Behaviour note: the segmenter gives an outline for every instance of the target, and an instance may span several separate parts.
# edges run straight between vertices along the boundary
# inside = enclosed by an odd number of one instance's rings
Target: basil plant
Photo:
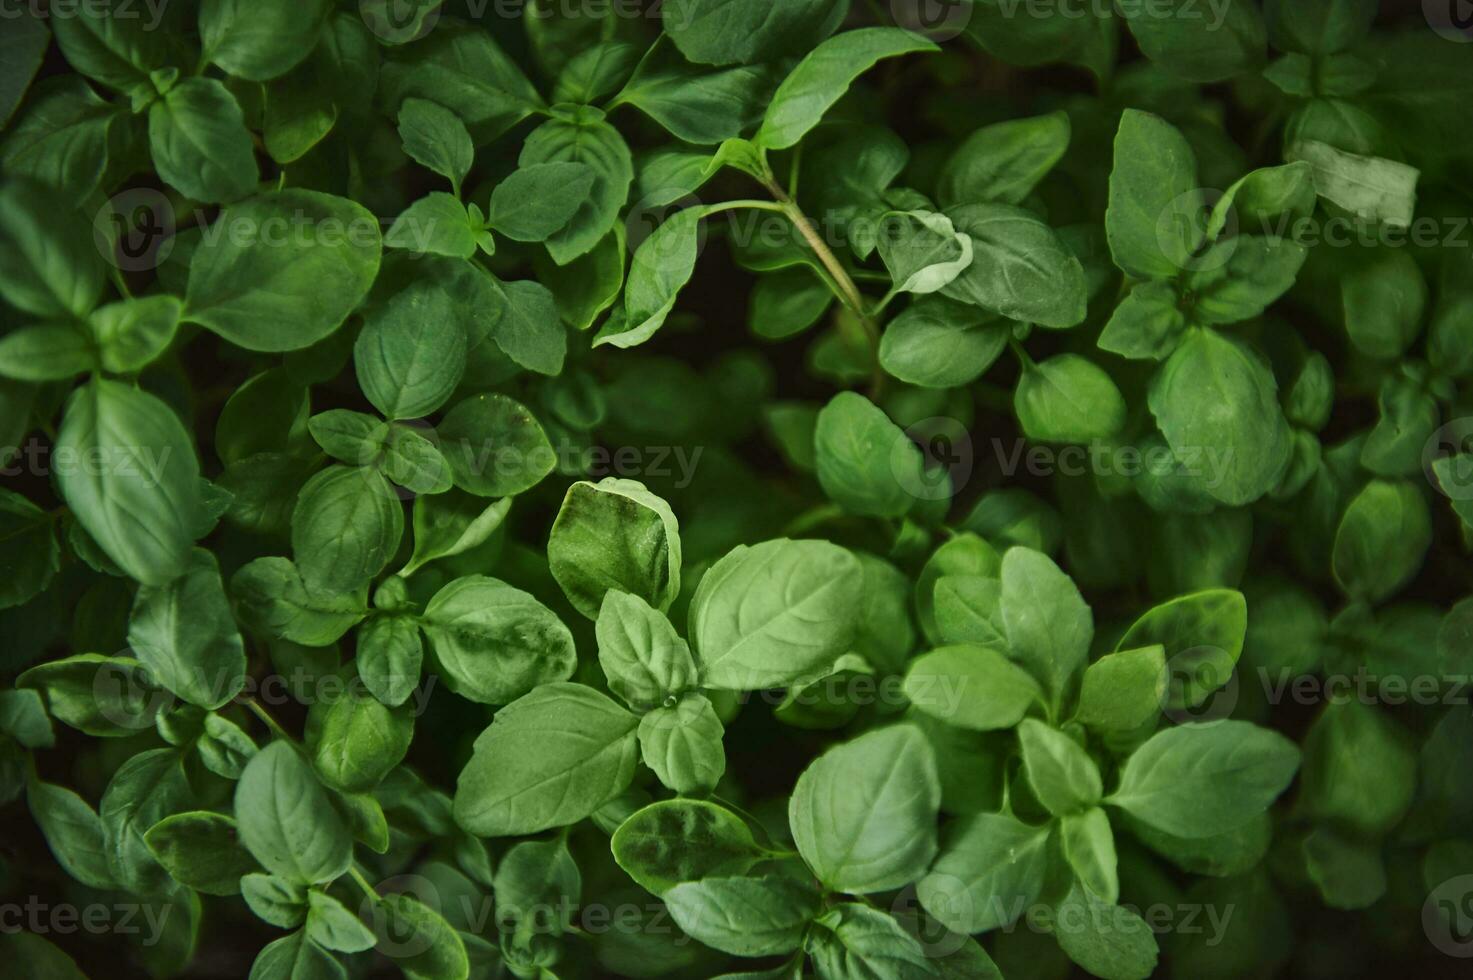
[[[1448,972],[1473,951],[1473,270],[1473,31],[1454,5],[1315,0],[1057,4],[989,0],[526,0],[57,0],[0,6],[0,813],[0,952],[14,977],[247,977],[251,980],[721,978],[853,980],[1243,978]]]

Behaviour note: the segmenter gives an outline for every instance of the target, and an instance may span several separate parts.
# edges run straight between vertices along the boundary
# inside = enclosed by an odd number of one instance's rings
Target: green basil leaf
[[[636,481],[608,477],[598,483],[581,482],[571,485],[553,524],[548,544],[548,560],[551,572],[574,608],[590,619],[596,619],[605,595],[611,588],[638,596],[654,608],[666,612],[679,592],[682,561],[679,526],[668,504]]]
[[[866,973],[902,977],[923,977],[936,975],[932,964],[921,943],[890,915],[868,906],[855,903],[840,903],[829,909],[816,919],[804,945],[821,976],[854,976]]]
[[[117,884],[109,867],[104,829],[98,815],[89,804],[74,792],[62,786],[33,780],[27,786],[27,804],[55,859],[71,877],[94,888],[111,889]]]
[[[244,646],[233,619],[215,555],[199,547],[192,552],[186,569],[179,577],[160,587],[142,586],[136,594],[129,619],[128,641],[138,659],[162,686],[192,704],[214,710],[229,702],[245,685],[247,666]]]
[[[686,641],[678,635],[669,620],[640,597],[611,588],[604,595],[595,624],[599,661],[611,690],[633,707],[647,709],[673,696],[679,696],[696,685],[697,669]]]
[[[352,862],[352,841],[347,828],[312,769],[294,747],[284,742],[275,742],[258,752],[246,767],[236,787],[234,808],[240,839],[253,856],[272,874],[302,884],[331,882],[348,869]]]
[[[378,942],[375,934],[338,900],[323,892],[314,890],[308,892],[308,912],[305,924],[305,932],[309,939],[327,949],[350,953],[363,951],[371,948]]]
[[[333,465],[317,474],[301,489],[291,520],[291,539],[297,567],[306,585],[327,593],[347,593],[362,588],[385,568],[398,548],[403,532],[403,507],[384,477],[371,469]]]
[[[844,32],[820,44],[803,58],[774,93],[755,139],[759,146],[769,149],[784,149],[794,146],[819,122],[830,107],[841,98],[858,77],[881,60],[911,53],[937,51],[936,45],[920,36],[901,29],[879,27]]]
[[[1102,792],[1102,783],[1098,767],[1080,744],[1062,732],[1037,719],[1027,718],[1019,724],[1018,732],[1025,772],[1036,797],[1053,814],[1061,817],[1082,812],[1098,803]]]
[[[314,191],[282,189],[227,208],[203,234],[201,245],[190,266],[185,316],[248,350],[277,352],[303,349],[331,335],[364,298],[379,270],[381,238],[377,219],[355,202]]]
[[[1370,482],[1351,500],[1334,535],[1332,568],[1337,581],[1350,597],[1378,603],[1394,594],[1419,571],[1432,540],[1431,519],[1426,501],[1421,491],[1412,483],[1378,480]]]
[[[914,507],[925,484],[922,453],[905,432],[864,396],[851,392],[841,392],[819,413],[814,438],[817,475],[826,494],[846,510],[859,515],[900,518]]]
[[[97,304],[101,297],[106,267],[85,222],[57,192],[26,180],[10,180],[0,187],[0,284],[4,285],[6,302],[20,311],[44,318],[64,319],[86,316]]]
[[[241,877],[251,873],[258,867],[255,860],[237,840],[235,821],[227,815],[206,811],[193,811],[172,815],[153,825],[144,835],[144,840],[156,859],[179,884],[212,895],[233,895],[241,892]]]
[[[1084,672],[1076,719],[1088,727],[1103,732],[1132,732],[1150,721],[1163,708],[1168,679],[1164,646],[1159,644],[1119,650],[1095,661]]]
[[[95,345],[89,336],[68,324],[20,327],[0,339],[0,375],[22,381],[46,381],[63,380],[97,369],[100,365]]]
[[[1126,406],[1123,397],[1108,373],[1091,361],[1074,354],[1060,354],[1038,363],[1025,365],[1014,396],[1014,409],[1024,433],[1030,438],[1042,441],[1084,443],[1109,438],[1121,430],[1126,420]]]
[[[997,649],[959,645],[943,647],[917,658],[910,663],[904,684],[905,694],[917,710],[952,725],[978,731],[1013,728],[1032,707],[1043,703],[1043,694],[1033,677]]]
[[[545,240],[544,244],[555,261],[561,266],[591,251],[611,230],[626,199],[633,177],[632,155],[623,137],[605,121],[603,111],[589,106],[571,106],[562,111],[554,110],[553,117],[531,133],[524,144],[519,160],[519,167],[561,162],[582,163],[595,173],[592,185],[567,224]]]
[[[1155,972],[1159,952],[1156,937],[1150,925],[1135,911],[1098,898],[1076,883],[1059,908],[1060,919],[1053,930],[1060,945],[1069,958],[1092,974],[1110,980],[1144,980]]]
[[[915,887],[918,900],[929,914],[955,932],[969,935],[1014,923],[1038,897],[1044,888],[1048,865],[1050,828],[1029,826],[1006,814],[982,813],[950,827],[935,863]]]
[[[1203,481],[1203,489],[1217,500],[1232,507],[1250,503],[1271,488],[1284,466],[1289,452],[1288,428],[1278,403],[1276,380],[1259,355],[1240,342],[1215,331],[1191,330],[1151,382],[1147,403],[1177,458],[1193,462]],[[1210,402],[1213,412],[1201,410]]]
[[[784,955],[799,949],[809,923],[820,911],[818,893],[809,886],[784,877],[709,877],[698,881],[679,883],[664,892],[663,897],[672,917],[684,932],[712,948],[738,956]]]
[[[477,246],[476,233],[465,207],[454,195],[443,192],[433,192],[412,204],[398,216],[384,237],[384,246],[422,254],[432,254],[461,259],[470,259],[475,253]]]
[[[124,374],[138,372],[159,358],[169,346],[175,337],[183,311],[183,303],[174,297],[161,295],[120,301],[100,307],[89,316],[89,326],[97,346],[99,360],[103,369],[110,372]]]
[[[588,687],[566,683],[551,683],[540,686],[499,711],[493,724],[476,740],[475,753],[459,777],[454,802],[455,822],[468,832],[485,837],[523,835],[580,821],[626,789],[633,778],[638,751],[636,733],[639,719]]]
[[[319,587],[304,580],[297,568],[289,559],[277,557],[257,558],[236,572],[231,581],[231,592],[241,605],[242,619],[254,628],[274,637],[309,646],[325,646],[337,640],[368,613],[366,589],[340,590]]]
[[[543,427],[526,407],[501,393],[475,395],[459,403],[445,415],[437,430],[440,450],[449,464],[454,485],[478,497],[511,496],[525,492],[541,482],[555,468],[556,459]]]
[[[544,242],[566,227],[590,192],[598,175],[594,168],[582,162],[552,162],[533,164],[519,168],[496,186],[492,193],[486,219],[487,224],[501,234],[520,242]]]
[[[406,98],[398,111],[398,132],[406,153],[418,163],[450,180],[457,194],[473,163],[474,153],[472,138],[460,116],[442,105],[424,98]]]
[[[663,29],[684,56],[695,62],[718,65],[765,62],[802,54],[833,32],[848,11],[849,4],[843,0],[781,0],[759,7],[722,0],[671,0],[662,10]]]
[[[372,308],[354,346],[354,362],[359,385],[370,402],[389,420],[425,417],[441,407],[451,396],[463,375],[467,343],[465,328],[450,309],[454,299],[439,289],[410,289],[399,292],[383,305]]]
[[[966,386],[986,372],[1005,348],[1011,331],[994,317],[974,307],[936,296],[926,298],[910,306],[890,321],[881,339],[878,358],[887,373],[903,381],[926,388],[949,388]],[[825,306],[829,295],[824,291]]]
[[[1153,8],[1136,3],[1122,4],[1120,12],[1143,53],[1166,71],[1187,81],[1201,83],[1221,81],[1256,69],[1264,62],[1267,34],[1265,24],[1256,4],[1239,2],[1229,3],[1210,11],[1196,6],[1189,0],[1170,0]]]
[[[720,690],[754,690],[783,685],[822,672],[851,646],[863,588],[863,571],[852,553],[828,542],[777,540],[733,549],[706,572],[691,602],[689,631],[703,686]]]
[[[540,685],[570,678],[577,662],[572,635],[556,615],[529,594],[498,580],[481,576],[469,576],[455,580],[439,591],[427,605],[420,622],[430,642],[438,668],[450,690],[479,703],[508,704]]]
[[[898,725],[872,732],[824,752],[799,778],[789,805],[789,821],[798,850],[820,881],[832,890],[861,894],[892,890],[922,878],[936,854],[935,815],[940,805],[940,784],[931,747],[917,727]]]
[[[1109,201],[1105,216],[1107,238],[1116,265],[1136,279],[1174,278],[1187,264],[1200,242],[1195,219],[1204,199],[1197,183],[1196,154],[1179,129],[1158,116],[1129,108],[1123,113],[1114,142],[1114,163],[1109,182]]]
[[[1176,726],[1155,734],[1126,760],[1117,790],[1104,800],[1153,827],[1184,838],[1210,837],[1232,830],[1263,812],[1292,780],[1301,758],[1297,747],[1281,735],[1242,721],[1229,720],[1212,723]]]
[[[616,861],[639,885],[658,895],[680,883],[745,874],[768,854],[757,843],[749,827],[738,816],[716,804],[699,800],[673,799],[646,806],[625,820],[614,834],[610,844]]]
[[[112,561],[144,585],[162,586],[184,572],[188,566],[201,510],[199,465],[191,439],[172,409],[151,394],[119,382],[99,378],[76,390],[68,400],[55,451],[77,454],[75,458],[100,460],[101,466],[68,467],[56,475],[60,491],[75,517]]]
[[[726,762],[722,741],[724,729],[710,700],[692,692],[673,705],[659,707],[644,713],[637,732],[643,759],[664,785],[682,795],[698,795],[711,792],[725,772]]]
[[[231,92],[215,79],[193,78],[184,80],[151,106],[149,113],[149,138],[154,163],[162,179],[187,197],[210,203],[233,202],[254,192],[259,178],[250,131],[246,128],[244,115]]]
[[[941,294],[1011,319],[1027,321],[1049,328],[1069,328],[1081,322],[1087,309],[1083,266],[1056,233],[1029,211],[1006,204],[973,204],[951,209],[946,213],[958,230],[972,239],[973,260],[954,281],[944,287]]]
[[[200,12],[200,30],[202,46],[209,61],[231,74],[253,81],[266,81],[284,74],[306,58],[315,45],[321,28],[329,10],[327,0],[261,0],[257,3],[247,3],[242,0],[202,0]]]
[[[392,708],[359,689],[350,677],[344,693],[314,702],[308,714],[304,744],[316,772],[330,788],[349,793],[370,791],[403,760],[413,735],[414,717],[408,706]]]
[[[1359,217],[1394,225],[1409,226],[1414,218],[1417,184],[1420,173],[1418,169],[1398,161],[1346,152],[1326,143],[1310,139],[1294,143],[1285,153],[1288,162],[1307,162],[1313,169],[1314,186],[1322,199]]]
[[[1061,111],[1041,116],[998,123],[977,129],[949,156],[938,177],[937,200],[944,209],[970,204],[994,202],[1013,205],[1022,204],[1040,181],[1059,163],[1070,143],[1071,127],[1068,115]]]

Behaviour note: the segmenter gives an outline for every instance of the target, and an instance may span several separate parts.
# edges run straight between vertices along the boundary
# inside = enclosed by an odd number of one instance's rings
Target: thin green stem
[[[877,398],[883,390],[886,378],[878,359],[880,334],[878,326],[866,309],[864,298],[848,271],[823,239],[815,225],[788,194],[769,176],[762,180],[776,200],[834,282],[837,298],[854,313],[868,341],[873,360],[871,384],[871,396]]]
[[[1009,338],[1009,344],[1011,349],[1020,362],[1025,371],[1031,371],[1036,369],[1036,363],[1018,341],[1013,338]]]
[[[841,301],[864,319],[864,303],[863,298],[848,272],[825,242],[812,221],[776,183],[771,183],[768,188],[781,206],[779,210],[784,212],[837,285]],[[877,332],[870,329],[873,325],[868,325],[866,333],[873,332],[877,340]]]
[[[891,288],[871,309],[871,316],[878,317],[886,308],[900,293],[899,289],[895,288]]]
[[[376,901],[380,901],[381,897],[355,864],[349,867],[348,874],[365,894],[365,896],[370,898]]]
[[[769,201],[757,199],[740,199],[726,201],[707,206],[704,212],[706,216],[741,208],[782,213],[787,213],[782,205]]]
[[[253,699],[246,698],[240,702],[270,729],[273,734],[277,737],[290,742],[295,740],[270,714]]]

